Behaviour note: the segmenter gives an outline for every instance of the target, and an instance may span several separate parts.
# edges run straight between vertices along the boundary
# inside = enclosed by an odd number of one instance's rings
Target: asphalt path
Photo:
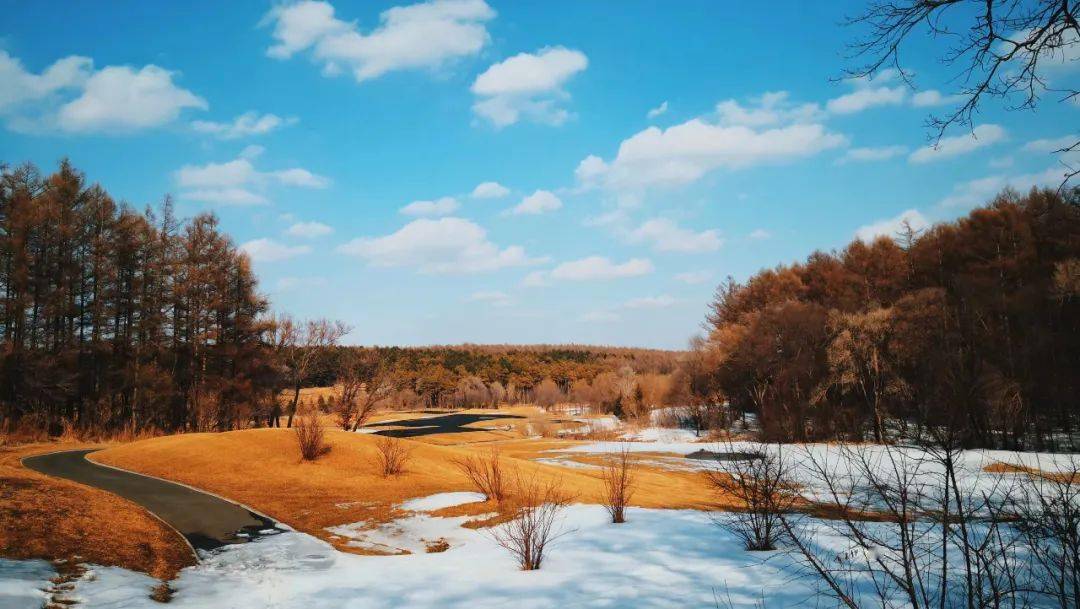
[[[397,429],[380,429],[373,434],[404,438],[420,437],[425,435],[476,432],[486,431],[482,428],[466,427],[472,423],[525,418],[518,415],[454,413],[437,416],[398,420],[366,424],[367,428],[393,427]]]
[[[22,460],[26,467],[44,474],[65,479],[107,491],[141,505],[182,534],[196,550],[213,550],[229,544],[244,543],[261,535],[279,532],[273,521],[225,499],[178,484],[97,464],[85,458],[93,449],[57,452],[29,457]]]

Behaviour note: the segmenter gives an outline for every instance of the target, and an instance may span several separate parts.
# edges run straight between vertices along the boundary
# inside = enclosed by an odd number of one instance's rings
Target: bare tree
[[[826,505],[836,519],[816,521],[815,527],[829,527],[850,545],[842,550],[824,548],[812,542],[821,529],[806,528],[785,516],[781,522],[806,566],[824,581],[838,602],[849,608],[905,605],[917,609],[964,607],[970,609],[1030,606],[1024,545],[1009,509],[1015,481],[1001,476],[991,485],[978,486],[960,476],[960,453],[954,444],[942,442],[917,449],[886,445],[873,448],[841,446],[835,459],[807,450],[801,460],[810,473],[809,485],[827,497]],[[856,593],[856,580],[870,583],[861,595]]]
[[[404,472],[411,452],[405,442],[398,438],[390,436],[379,436],[376,442],[378,464],[381,472],[384,477],[396,476]]]
[[[487,500],[502,502],[507,494],[506,483],[500,454],[497,448],[493,448],[485,455],[471,455],[452,461],[455,465],[470,481],[478,491],[484,494]]]
[[[351,328],[342,322],[324,319],[310,320],[301,325],[296,323],[291,317],[284,315],[277,319],[277,341],[282,347],[281,351],[288,367],[293,391],[293,395],[289,409],[287,426],[291,428],[296,411],[302,383],[319,357],[336,344],[342,337],[350,332]]]
[[[571,496],[564,491],[560,480],[543,481],[534,476],[530,478],[517,477],[514,497],[518,505],[518,514],[513,520],[491,530],[490,534],[499,546],[510,552],[522,570],[540,570],[547,550],[552,543],[569,532],[561,527],[560,515],[572,500]]]
[[[303,460],[313,461],[330,450],[326,444],[324,431],[320,425],[317,414],[314,410],[309,409],[299,417],[294,431]]]
[[[610,456],[603,467],[602,474],[604,485],[603,505],[611,517],[613,523],[625,523],[625,510],[634,492],[635,478],[634,471],[636,463],[634,454],[630,451],[629,447],[624,444],[619,451]]]
[[[910,83],[909,73],[904,70],[900,56],[903,44],[917,33],[927,32],[932,37],[948,40],[952,46],[942,55],[943,62],[957,67],[961,103],[946,115],[930,117],[938,138],[952,125],[971,126],[981,103],[987,97],[1002,99],[1012,109],[1034,109],[1045,92],[1056,94],[1060,102],[1075,101],[1080,91],[1070,86],[1063,87],[1048,80],[1047,67],[1070,62],[1080,39],[1080,3],[1063,0],[875,0],[862,14],[850,19],[847,23],[869,30],[851,45],[854,56],[863,63],[847,72],[852,77],[871,77],[887,66],[894,68]],[[1060,153],[1080,150],[1080,141],[1056,151]],[[1067,165],[1066,183],[1080,171]]]
[[[781,517],[792,509],[798,495],[793,492],[790,466],[780,451],[751,455],[740,453],[729,443],[727,452],[721,455],[719,464],[716,469],[707,472],[708,478],[714,488],[723,499],[733,499],[740,505],[732,513],[717,516],[716,522],[742,540],[748,550],[759,551],[774,550],[783,533]]]
[[[1038,469],[1023,478],[1016,511],[1020,518],[1019,527],[1024,536],[1035,575],[1035,587],[1057,607],[1064,609],[1080,609],[1080,460],[1073,455],[1060,471],[1048,473]]]
[[[350,349],[341,354],[337,376],[337,383],[339,391],[335,406],[339,425],[346,431],[354,431],[365,423],[370,416],[374,409],[375,399],[366,389],[370,382],[370,372],[368,368],[372,357],[359,356],[355,350]]]
[[[392,396],[399,388],[399,384],[394,372],[376,353],[367,353],[354,363],[354,371],[355,379],[362,383],[363,390],[359,395],[353,421],[352,430],[355,431],[364,425],[382,401]]]

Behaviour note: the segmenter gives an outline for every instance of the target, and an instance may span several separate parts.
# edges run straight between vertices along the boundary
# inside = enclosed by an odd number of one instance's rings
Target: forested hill
[[[513,397],[528,398],[532,390],[548,380],[566,394],[576,385],[595,383],[598,376],[603,383],[608,377],[643,379],[647,377],[670,376],[678,366],[683,352],[637,348],[581,345],[490,345],[462,344],[416,347],[340,347],[327,353],[319,364],[314,366],[304,385],[323,386],[336,383],[336,371],[342,370],[341,359],[348,358],[375,361],[380,366],[391,370],[405,385],[431,388],[439,394],[451,392],[470,381],[474,384],[499,385],[498,391],[508,391]]]

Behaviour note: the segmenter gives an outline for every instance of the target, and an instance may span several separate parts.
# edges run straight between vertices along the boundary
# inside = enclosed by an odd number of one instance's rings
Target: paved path
[[[524,419],[521,415],[494,414],[449,413],[436,416],[395,420],[366,424],[366,428],[397,427],[403,429],[384,429],[374,432],[375,434],[395,437],[406,438],[418,437],[428,435],[488,431],[482,428],[466,426],[478,422],[514,419]]]
[[[276,530],[274,522],[224,499],[177,484],[96,464],[84,458],[92,449],[59,452],[25,458],[22,462],[26,467],[45,474],[66,479],[111,492],[139,504],[175,528],[198,550],[212,550],[227,544],[243,543],[259,535],[259,531]]]

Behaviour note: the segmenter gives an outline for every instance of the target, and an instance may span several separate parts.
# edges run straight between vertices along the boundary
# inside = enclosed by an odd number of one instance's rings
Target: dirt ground
[[[95,445],[66,442],[0,446],[0,556],[19,559],[38,558],[54,560],[77,560],[141,571],[162,578],[171,579],[178,570],[195,562],[192,552],[181,536],[137,505],[106,492],[64,480],[51,478],[25,468],[20,461],[23,457],[59,450],[99,447]]]

